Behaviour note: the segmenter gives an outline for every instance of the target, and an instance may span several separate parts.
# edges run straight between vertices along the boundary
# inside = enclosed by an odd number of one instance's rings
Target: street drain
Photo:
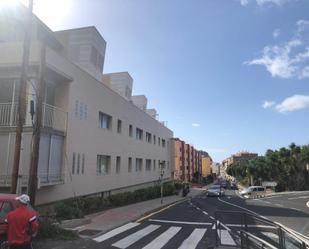
[[[85,236],[92,236],[97,234],[101,232],[100,230],[88,229],[84,230],[83,230],[79,232],[80,235]]]

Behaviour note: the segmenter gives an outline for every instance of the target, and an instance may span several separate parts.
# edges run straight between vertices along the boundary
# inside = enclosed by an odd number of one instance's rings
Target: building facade
[[[40,69],[40,55],[43,36],[46,44],[45,90],[38,171],[39,184],[37,194],[36,205],[44,204],[78,196],[97,194],[108,195],[116,192],[132,190],[157,183],[162,167],[164,171],[163,180],[170,180],[170,153],[170,140],[173,136],[173,132],[146,112],[147,102],[144,110],[135,104],[131,97],[133,80],[128,73],[117,73],[113,75],[103,75],[106,42],[95,27],[89,27],[53,32],[43,23],[34,16],[33,23],[27,89],[27,111],[32,100],[36,103],[36,87],[39,83]],[[12,27],[6,32],[1,32],[0,43],[0,185],[1,191],[6,191],[10,188],[14,150],[19,84],[24,32],[18,24],[21,21],[0,16],[1,26]],[[30,160],[32,132],[31,114],[27,113],[22,142],[19,188],[22,192],[26,192]],[[23,6],[13,11],[24,11]],[[17,13],[16,17],[23,18],[23,14]]]
[[[247,161],[254,158],[258,157],[258,154],[256,153],[252,153],[245,151],[241,151],[227,158],[222,161],[222,164],[225,170],[228,166],[229,166],[233,164],[234,163],[243,161]]]
[[[172,165],[171,171],[172,179],[182,181],[192,181],[195,173],[200,173],[202,168],[201,153],[192,146],[186,143],[182,140],[178,138],[173,138],[171,141],[171,158],[172,162],[171,167]]]
[[[212,168],[211,166],[213,162],[212,159],[207,152],[203,151],[200,151],[201,156],[202,168],[201,172],[202,176],[202,177],[206,177],[212,174]]]

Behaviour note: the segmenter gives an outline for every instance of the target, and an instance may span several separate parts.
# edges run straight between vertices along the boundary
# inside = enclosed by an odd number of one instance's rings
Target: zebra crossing
[[[180,221],[180,224],[170,224],[162,223],[164,224],[152,223],[143,223],[131,222],[96,237],[93,240],[107,247],[101,247],[104,248],[118,248],[123,249],[130,248],[153,249],[168,248],[191,249],[200,248],[202,244],[206,242],[215,241],[215,232],[213,224],[194,226],[189,226]],[[221,242],[226,245],[235,245],[233,238],[228,230],[220,230],[220,236]]]

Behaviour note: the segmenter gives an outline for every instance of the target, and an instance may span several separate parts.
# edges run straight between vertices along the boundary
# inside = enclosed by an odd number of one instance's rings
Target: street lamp
[[[159,162],[160,168],[160,174],[159,179],[161,187],[161,204],[163,204],[163,179],[164,173],[165,161],[161,161],[163,162]]]

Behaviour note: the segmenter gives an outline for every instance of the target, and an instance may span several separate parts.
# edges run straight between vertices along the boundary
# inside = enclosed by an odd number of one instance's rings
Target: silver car
[[[209,197],[213,196],[215,197],[219,197],[224,196],[224,189],[219,185],[214,185],[210,186],[207,190],[207,196]]]

